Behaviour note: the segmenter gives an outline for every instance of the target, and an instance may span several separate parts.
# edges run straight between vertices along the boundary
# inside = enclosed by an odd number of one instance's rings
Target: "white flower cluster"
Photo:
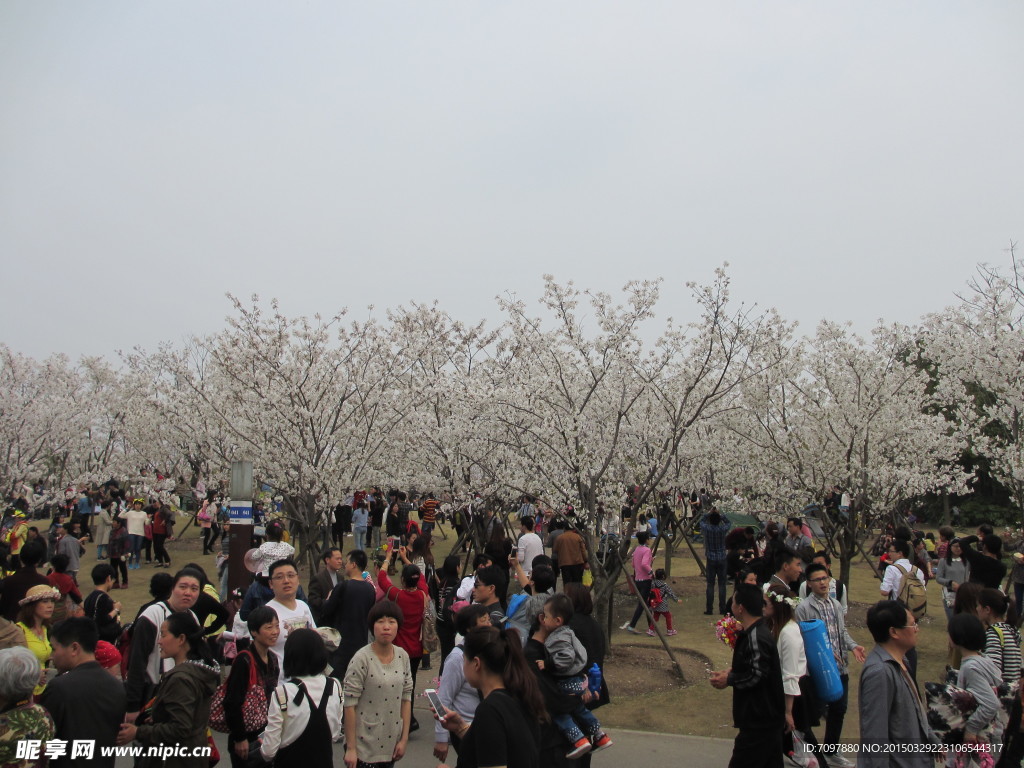
[[[773,602],[780,603],[784,603],[795,609],[802,600],[798,597],[787,597],[771,590],[769,585],[765,584],[763,588],[763,592],[766,598],[770,598]]]

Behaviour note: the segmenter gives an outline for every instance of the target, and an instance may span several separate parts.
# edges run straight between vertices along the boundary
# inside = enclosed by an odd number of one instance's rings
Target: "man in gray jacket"
[[[844,609],[838,600],[830,596],[830,577],[826,565],[812,562],[807,568],[806,576],[810,594],[796,608],[796,618],[800,621],[809,621],[819,619],[824,623],[837,664],[843,687],[843,695],[839,700],[827,704],[826,726],[822,744],[826,751],[826,760],[831,768],[850,768],[854,764],[841,753],[833,751],[839,742],[847,709],[849,689],[848,652],[852,651],[859,662],[865,662],[865,649],[852,638],[845,627]]]
[[[911,612],[898,602],[884,599],[868,609],[867,623],[876,644],[868,656],[860,680],[861,751],[858,756],[859,768],[933,768],[936,753],[927,751],[920,745],[936,745],[939,741],[929,726],[924,702],[906,667],[905,654],[917,644],[918,626]]]

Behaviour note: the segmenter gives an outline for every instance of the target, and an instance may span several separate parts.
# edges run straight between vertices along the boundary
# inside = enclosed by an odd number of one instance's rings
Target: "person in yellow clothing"
[[[49,627],[56,603],[60,596],[60,591],[49,585],[37,585],[30,588],[23,599],[18,602],[20,607],[17,623],[24,633],[27,647],[35,656],[44,672],[52,654],[52,649],[49,639]],[[38,696],[45,687],[45,681],[42,676],[33,693]]]
[[[228,627],[221,617],[212,613],[205,618],[204,625],[206,636],[214,645],[217,645],[218,638]],[[202,592],[214,600],[217,604],[221,604],[218,591],[209,581],[205,581]],[[210,631],[210,627],[219,625],[217,629]]]
[[[28,535],[29,524],[26,520],[23,512],[15,510],[10,521],[4,521],[10,525],[4,525],[5,531],[1,538],[10,547],[11,565],[12,572],[20,566],[20,553]]]

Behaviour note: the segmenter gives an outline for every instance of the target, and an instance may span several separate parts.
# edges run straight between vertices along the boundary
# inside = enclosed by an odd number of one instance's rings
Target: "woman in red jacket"
[[[401,574],[402,588],[395,587],[389,579],[385,568],[381,569],[378,575],[378,583],[386,598],[397,603],[402,611],[404,619],[400,627],[394,644],[406,651],[409,656],[414,689],[417,672],[423,652],[421,632],[429,596],[426,583],[417,565],[408,564],[403,568]],[[415,731],[419,726],[414,716],[411,723],[410,731]]]

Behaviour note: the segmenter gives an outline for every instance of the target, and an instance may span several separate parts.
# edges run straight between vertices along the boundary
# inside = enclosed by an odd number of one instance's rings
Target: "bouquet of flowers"
[[[716,637],[731,649],[735,647],[738,634],[742,629],[740,622],[731,615],[727,615],[717,622],[715,626]]]

